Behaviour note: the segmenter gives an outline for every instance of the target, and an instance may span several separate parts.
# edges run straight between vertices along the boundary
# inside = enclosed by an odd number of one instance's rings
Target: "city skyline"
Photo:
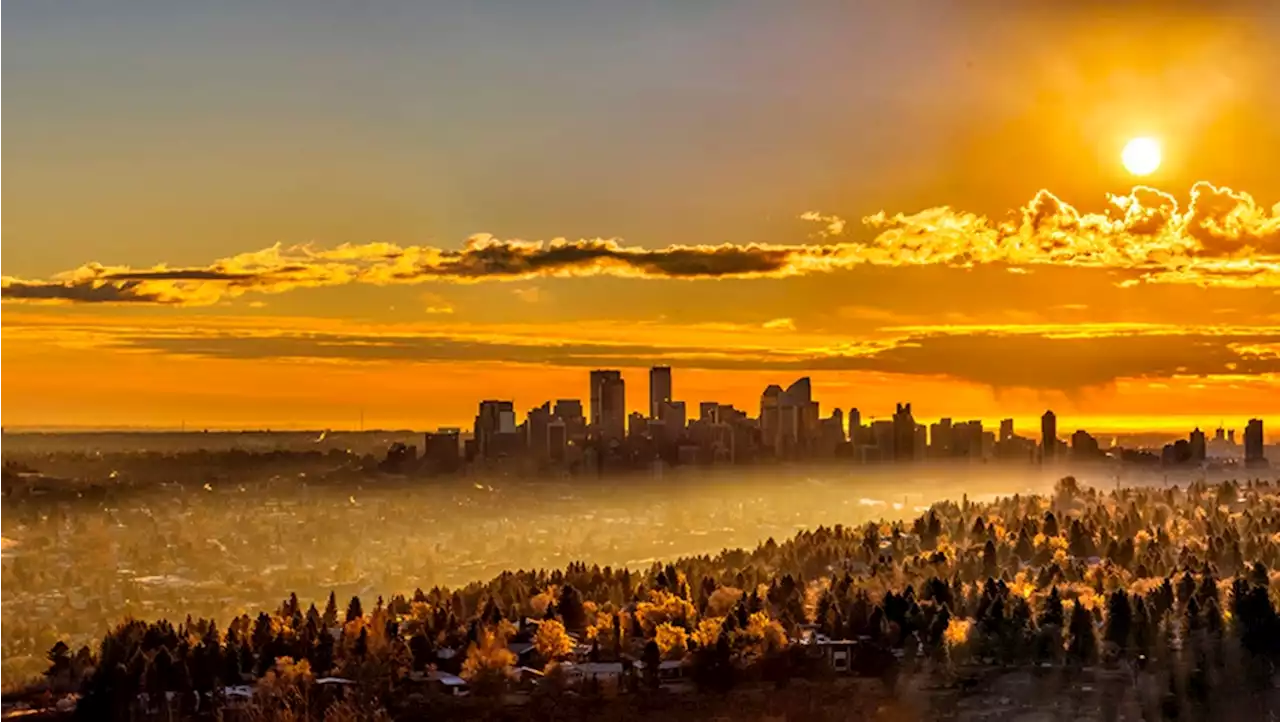
[[[523,399],[579,395],[584,368],[623,368],[627,414],[652,408],[639,375],[658,363],[680,367],[683,398],[722,398],[742,406],[776,378],[809,375],[832,405],[884,409],[911,398],[918,414],[1032,423],[1047,407],[1096,428],[1178,430],[1280,412],[1280,258],[1276,246],[1280,179],[1267,159],[1280,140],[1280,58],[1272,46],[1280,18],[1264,3],[1216,7],[1139,2],[1098,14],[1076,4],[1023,4],[997,13],[958,7],[825,3],[799,11],[763,3],[580,5],[559,0],[516,8],[389,1],[371,9],[287,0],[270,10],[129,0],[119,12],[27,2],[10,7],[9,148],[3,291],[5,428],[317,428],[426,427],[470,424],[476,396]],[[1132,141],[1161,154],[1134,164]]]
[[[421,457],[415,445],[394,444],[379,468],[402,474],[450,474],[469,469],[540,474],[604,474],[624,470],[662,473],[663,468],[806,462],[884,465],[936,461],[1047,465],[1113,463],[1183,469],[1214,463],[1239,463],[1256,470],[1267,466],[1264,420],[1250,418],[1238,446],[1234,429],[1215,428],[1212,439],[1198,425],[1186,434],[1157,446],[1100,439],[1101,433],[1075,424],[1075,432],[1063,433],[1054,410],[1045,410],[1037,428],[1022,436],[1013,418],[1002,418],[996,430],[977,419],[942,417],[933,423],[915,416],[911,402],[895,402],[892,417],[878,419],[856,407],[824,409],[809,377],[799,377],[785,387],[772,383],[761,391],[757,407],[743,408],[717,400],[699,400],[694,414],[690,403],[678,398],[675,372],[669,365],[648,369],[649,410],[628,412],[621,401],[626,381],[619,369],[595,369],[588,372],[589,407],[577,399],[554,399],[529,409],[522,421],[512,400],[482,400],[469,435],[458,427],[425,432]]]

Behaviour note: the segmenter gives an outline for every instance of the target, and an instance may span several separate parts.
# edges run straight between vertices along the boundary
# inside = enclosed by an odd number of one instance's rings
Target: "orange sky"
[[[522,410],[552,398],[585,397],[589,368],[624,368],[630,406],[644,409],[649,364],[673,365],[677,399],[728,401],[755,414],[763,387],[809,375],[823,409],[859,407],[865,418],[888,414],[896,401],[912,401],[919,419],[1015,417],[1025,430],[1050,406],[1065,430],[1209,427],[1280,412],[1280,96],[1274,18],[1178,4],[1134,4],[1160,20],[1090,5],[999,13],[983,0],[967,10],[821,8],[798,14],[720,5],[640,14],[619,4],[586,15],[550,2],[539,17],[411,8],[355,26],[310,5],[282,15],[219,8],[195,24],[184,9],[158,5],[136,19],[23,6],[14,11],[5,136],[11,154],[4,194],[3,414],[5,427],[311,428],[368,426],[425,428],[469,424],[480,398],[513,398]],[[1119,162],[1124,142],[1143,134],[1161,141],[1164,164],[1150,177],[1132,178]],[[483,37],[493,53],[466,52]]]

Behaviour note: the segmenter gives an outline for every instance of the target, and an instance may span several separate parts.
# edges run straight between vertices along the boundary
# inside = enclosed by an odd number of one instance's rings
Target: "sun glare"
[[[1122,154],[1122,161],[1125,168],[1132,174],[1140,176],[1148,175],[1156,170],[1161,164],[1161,146],[1155,139],[1147,137],[1140,137],[1132,140],[1124,148]]]

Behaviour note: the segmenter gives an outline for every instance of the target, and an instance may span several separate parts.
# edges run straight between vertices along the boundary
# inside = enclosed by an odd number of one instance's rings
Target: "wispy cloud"
[[[817,211],[808,211],[800,215],[801,220],[822,224],[823,228],[820,232],[821,236],[825,237],[838,236],[843,235],[847,224],[846,220],[836,215],[825,215]]]
[[[1259,379],[1280,377],[1280,327],[1198,326],[1151,324],[926,325],[885,328],[870,338],[785,332],[763,334],[759,325],[713,327],[634,324],[610,333],[608,325],[559,324],[495,327],[440,323],[372,325],[332,321],[292,327],[257,318],[228,318],[196,328],[184,323],[144,324],[134,319],[117,319],[104,324],[43,318],[27,326],[21,316],[4,326],[5,341],[71,346],[86,354],[115,350],[238,360],[280,359],[349,364],[385,362],[404,363],[494,362],[566,367],[641,367],[664,362],[695,370],[769,370],[800,374],[812,371],[864,371],[965,381],[1002,389],[1022,388],[1070,392],[1108,386],[1124,379],[1165,380],[1176,377],[1230,377]]]
[[[207,305],[248,293],[281,293],[292,289],[362,283],[382,285],[436,282],[469,283],[599,275],[663,279],[775,278],[845,270],[864,265],[886,266],[933,265],[960,267],[995,263],[1022,270],[1044,265],[1117,269],[1124,272],[1120,284],[1176,283],[1248,288],[1280,286],[1280,203],[1267,210],[1248,194],[1200,182],[1193,187],[1185,211],[1171,194],[1140,186],[1127,195],[1109,197],[1105,212],[1084,213],[1047,191],[1041,191],[1029,203],[1002,221],[941,206],[912,214],[877,213],[862,220],[876,235],[868,241],[825,244],[759,244],[675,245],[653,249],[625,245],[617,239],[554,240],[547,242],[500,240],[484,234],[470,238],[460,250],[376,243],[321,249],[312,246],[274,247],[222,259],[203,267],[171,268],[163,265],[141,269],[92,263],[43,281],[4,277],[2,295],[5,300],[186,305]],[[843,219],[810,211],[801,217],[824,223],[827,235],[845,232]]]

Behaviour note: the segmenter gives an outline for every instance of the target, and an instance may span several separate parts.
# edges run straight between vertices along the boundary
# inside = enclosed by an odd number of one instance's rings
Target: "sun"
[[[1123,149],[1121,158],[1124,166],[1132,175],[1143,176],[1151,174],[1160,167],[1162,154],[1160,145],[1158,141],[1149,137],[1141,137],[1130,140]]]

